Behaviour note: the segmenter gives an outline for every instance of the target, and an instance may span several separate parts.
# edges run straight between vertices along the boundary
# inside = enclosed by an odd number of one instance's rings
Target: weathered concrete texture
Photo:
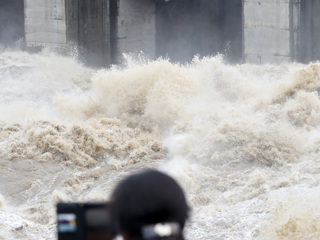
[[[109,0],[68,0],[66,3],[66,15],[67,37],[68,44],[75,44],[78,48],[81,55],[86,64],[95,67],[102,67],[107,66],[111,63],[110,52],[110,29],[109,6]]]
[[[290,44],[292,44],[292,28],[290,20],[291,16],[290,0],[245,0],[244,5],[244,54],[246,62],[263,63],[289,62],[292,58],[292,48]]]
[[[111,44],[110,25],[111,25],[110,20],[110,4],[109,0],[103,0],[103,64],[104,66],[108,66],[112,63],[111,54]]]
[[[75,44],[78,44],[78,40],[79,36],[78,37],[79,25],[79,1],[77,0],[67,0],[66,3],[66,33],[67,35],[66,36],[67,42],[71,42]]]
[[[58,48],[64,46],[67,42],[66,31],[66,27],[65,0],[25,0],[25,34],[27,45],[28,47],[39,46],[49,47],[54,48]]]
[[[118,59],[121,59],[123,53],[137,53],[141,51],[149,57],[154,59],[155,53],[155,5],[153,1],[147,0],[120,0],[118,4],[117,33],[117,39],[116,37],[117,45]]]

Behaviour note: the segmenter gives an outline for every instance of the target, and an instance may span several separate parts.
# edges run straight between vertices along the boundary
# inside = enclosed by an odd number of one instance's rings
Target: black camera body
[[[94,203],[57,203],[57,220],[58,240],[106,240],[110,239],[114,236],[113,231],[112,222],[110,218],[109,207],[108,203],[104,202],[98,202]]]

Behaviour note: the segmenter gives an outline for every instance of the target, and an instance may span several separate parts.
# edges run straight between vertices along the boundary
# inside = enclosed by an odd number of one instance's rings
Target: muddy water
[[[196,59],[185,65],[174,64],[167,60],[153,61],[129,58],[125,66],[96,70],[87,68],[73,58],[63,57],[47,51],[33,55],[21,52],[2,52],[0,56],[0,239],[56,239],[55,204],[59,201],[107,201],[115,184],[126,175],[139,170],[153,167],[172,175],[184,187],[191,210],[191,216],[185,231],[187,239],[318,239],[320,234],[320,189],[319,185],[320,177],[320,97],[320,63],[306,65],[292,64],[258,66],[247,64],[231,66],[225,63],[221,57]]]

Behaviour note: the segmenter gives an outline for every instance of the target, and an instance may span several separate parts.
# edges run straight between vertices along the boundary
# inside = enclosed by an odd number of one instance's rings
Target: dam
[[[190,217],[185,228],[186,239],[306,240],[319,239],[320,230],[320,78],[318,13],[319,1],[264,0],[260,1],[211,0],[0,0],[0,239],[57,240],[57,219],[56,204],[60,202],[108,202],[115,185],[126,175],[146,169],[155,168],[170,175],[180,183],[186,194],[190,208]]]
[[[314,61],[320,59],[320,51],[318,46],[320,41],[319,18],[320,2],[315,0],[215,0],[134,0],[23,0],[2,0],[0,7],[0,43],[5,46],[23,38],[27,48],[32,49],[45,47],[55,49],[62,49],[71,44],[78,46],[87,63],[91,65],[106,66],[122,62],[122,53],[137,53],[142,52],[152,60],[160,56],[168,57],[173,61],[187,62],[195,55],[204,56],[222,54],[231,62],[237,63],[246,62],[263,64],[294,61],[303,62]]]

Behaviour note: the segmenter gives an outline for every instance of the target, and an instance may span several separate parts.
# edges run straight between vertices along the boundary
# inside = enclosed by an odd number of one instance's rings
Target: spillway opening
[[[188,61],[196,54],[202,56],[215,55],[219,53],[226,55],[226,58],[232,62],[238,62],[242,60],[242,0],[187,0],[183,1],[177,0],[168,0],[170,1],[156,0],[156,54],[159,56],[168,56],[171,60],[183,62]]]
[[[25,31],[24,28],[24,0],[1,0],[0,3],[0,45],[3,45],[5,47],[11,47],[15,45],[19,40],[23,40]]]
[[[320,59],[320,50],[319,46],[320,38],[320,25],[318,24],[320,21],[320,17],[319,13],[320,7],[320,1],[316,0],[301,0],[301,25],[300,40],[301,44],[300,49],[300,61],[306,63],[311,61],[315,61]]]

